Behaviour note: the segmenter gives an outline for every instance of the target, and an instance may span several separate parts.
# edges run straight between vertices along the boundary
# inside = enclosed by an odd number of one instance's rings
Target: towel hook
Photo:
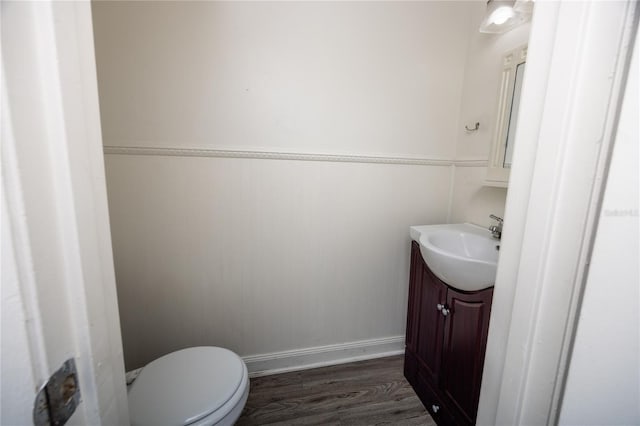
[[[468,132],[474,132],[478,130],[480,126],[480,123],[478,122],[476,122],[474,127],[472,128],[471,128],[466,125],[465,126],[465,130]]]

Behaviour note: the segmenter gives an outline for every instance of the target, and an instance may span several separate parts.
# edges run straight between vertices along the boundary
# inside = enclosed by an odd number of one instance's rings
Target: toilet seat
[[[216,424],[232,413],[236,414],[230,425],[239,415],[248,394],[248,376],[245,364],[236,354],[224,348],[212,347],[196,347],[173,352],[158,359],[145,366],[138,377],[131,386],[128,393],[130,418],[131,425],[195,425]]]

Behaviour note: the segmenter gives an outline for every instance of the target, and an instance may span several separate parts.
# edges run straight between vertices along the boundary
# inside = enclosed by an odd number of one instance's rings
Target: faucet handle
[[[499,223],[503,223],[503,218],[497,216],[492,214],[489,215],[490,218],[495,220],[499,222]]]
[[[489,217],[492,219],[497,221],[498,223],[497,225],[493,225],[488,228],[494,238],[499,239],[501,238],[503,223],[503,219],[495,215],[491,214]]]

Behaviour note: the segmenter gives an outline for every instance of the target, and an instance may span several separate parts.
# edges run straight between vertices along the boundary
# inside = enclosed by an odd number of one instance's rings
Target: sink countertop
[[[409,231],[411,239],[419,243],[420,236],[425,232],[440,229],[458,230],[483,236],[491,235],[490,234],[489,230],[480,226],[469,223],[461,223],[457,224],[448,224],[426,225],[422,225],[410,226]]]

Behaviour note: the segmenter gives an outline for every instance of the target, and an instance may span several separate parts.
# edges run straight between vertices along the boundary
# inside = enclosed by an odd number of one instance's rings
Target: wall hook
[[[480,123],[478,122],[476,122],[474,127],[472,128],[471,128],[466,125],[465,126],[465,130],[468,132],[474,132],[478,130],[480,126]]]

